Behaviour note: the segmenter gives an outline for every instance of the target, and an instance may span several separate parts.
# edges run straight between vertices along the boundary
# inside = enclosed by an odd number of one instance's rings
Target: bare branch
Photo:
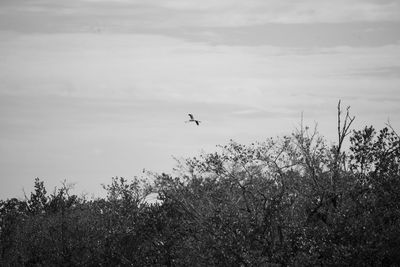
[[[388,120],[386,124],[385,122],[386,127],[387,125],[397,137],[400,138],[399,134],[398,134],[392,126],[389,119]]]
[[[353,122],[355,118],[355,116],[351,117],[349,112],[350,108],[350,106],[349,105],[346,109],[346,113],[343,124],[342,126],[341,117],[342,112],[341,107],[341,100],[339,100],[337,108],[338,124],[337,126],[338,130],[338,139],[337,156],[338,158],[341,151],[342,145],[345,138],[350,132],[349,131],[350,127]]]
[[[337,113],[338,124],[337,122],[338,132],[338,139],[340,143],[341,137],[341,133],[340,129],[341,123],[341,100],[338,101],[337,111],[338,115]]]

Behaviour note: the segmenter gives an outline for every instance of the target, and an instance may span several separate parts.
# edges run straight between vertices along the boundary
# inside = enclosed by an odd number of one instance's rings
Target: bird
[[[187,122],[185,123],[190,122],[195,122],[199,127],[199,125],[201,121],[194,119],[194,116],[192,114],[188,114],[188,115],[190,118],[190,120],[184,122]]]

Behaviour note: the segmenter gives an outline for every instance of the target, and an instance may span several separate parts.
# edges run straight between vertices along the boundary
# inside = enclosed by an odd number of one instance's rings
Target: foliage
[[[71,188],[65,184],[49,195],[42,180],[34,179],[34,192],[24,200],[10,199],[0,201],[0,266],[315,266],[397,266],[400,261],[400,138],[389,125],[378,132],[371,126],[351,133],[349,151],[343,151],[342,145],[354,117],[350,117],[348,108],[343,121],[339,102],[338,111],[338,144],[329,147],[318,132],[302,125],[294,134],[247,145],[231,141],[216,152],[184,160],[179,166],[175,177],[165,174],[158,175],[152,184],[138,179],[112,178],[111,184],[103,186],[107,193],[106,198],[88,199],[71,194]],[[145,197],[154,192],[158,193],[159,203],[147,203]]]

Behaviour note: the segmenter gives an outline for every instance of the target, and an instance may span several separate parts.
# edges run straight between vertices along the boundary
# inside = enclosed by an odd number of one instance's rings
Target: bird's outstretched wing
[[[191,120],[193,120],[194,119],[192,114],[188,114]]]

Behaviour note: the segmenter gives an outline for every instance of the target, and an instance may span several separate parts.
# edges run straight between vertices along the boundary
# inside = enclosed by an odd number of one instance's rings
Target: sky
[[[32,190],[35,176],[44,181],[50,192],[64,180],[75,185],[75,193],[98,196],[104,193],[100,184],[108,184],[114,176],[130,178],[143,176],[142,170],[171,173],[176,164],[175,158],[181,159],[213,151],[231,139],[244,144],[290,133],[299,125],[302,112],[305,124],[313,126],[317,122],[319,131],[330,142],[336,142],[336,108],[339,98],[344,106],[351,106],[351,114],[357,116],[352,129],[359,129],[369,124],[382,129],[389,118],[394,129],[400,129],[400,1],[396,0],[201,0],[1,0],[0,5],[0,199],[22,196]],[[201,121],[200,127],[186,122],[189,112]]]

